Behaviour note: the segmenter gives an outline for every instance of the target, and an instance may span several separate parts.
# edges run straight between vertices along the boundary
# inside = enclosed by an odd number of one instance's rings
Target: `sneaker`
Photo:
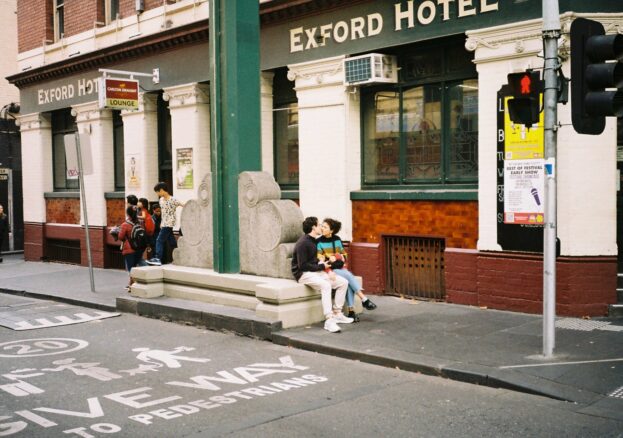
[[[369,310],[373,310],[377,308],[377,305],[373,303],[370,299],[368,299],[362,303],[362,305],[365,309]]]
[[[340,327],[337,324],[335,318],[329,318],[325,320],[324,329],[332,333],[337,333],[341,331]]]
[[[342,313],[338,313],[340,314],[334,315],[333,320],[334,318],[335,322],[342,324],[349,324],[354,322],[354,319],[352,318],[347,317]]]
[[[347,316],[350,318],[352,318],[355,323],[360,322],[360,319],[358,314],[356,314],[352,309],[348,314]]]
[[[160,260],[156,258],[153,258],[146,261],[146,263],[150,265],[157,266],[161,266],[161,264],[162,264]]]

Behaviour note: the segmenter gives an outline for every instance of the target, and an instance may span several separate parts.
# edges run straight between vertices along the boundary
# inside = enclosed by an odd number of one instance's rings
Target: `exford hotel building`
[[[297,200],[305,216],[335,217],[344,223],[340,236],[349,243],[352,270],[363,277],[366,292],[417,298],[441,299],[453,303],[537,313],[542,311],[542,204],[537,195],[543,177],[513,179],[517,168],[543,167],[543,124],[527,129],[510,123],[504,106],[507,74],[543,67],[541,0],[275,0],[260,2],[261,169],[271,173],[282,188],[282,197]],[[51,260],[87,264],[79,182],[67,174],[63,136],[76,131],[89,134],[95,171],[84,178],[94,266],[108,268],[122,267],[117,243],[111,240],[107,229],[124,221],[125,196],[130,193],[156,201],[153,185],[166,180],[180,200],[194,199],[203,175],[210,171],[209,2],[205,0],[17,0],[18,46],[17,70],[7,78],[19,88],[24,210],[24,251],[26,260]],[[571,105],[559,105],[557,172],[558,204],[557,314],[565,315],[605,315],[617,298],[617,218],[621,214],[619,165],[623,159],[623,123],[611,118],[601,136],[578,135],[571,126]],[[623,5],[620,0],[560,0],[562,36],[559,42],[563,73],[570,77],[570,25],[578,16],[600,21],[609,33],[623,32]],[[98,103],[99,68],[148,73],[159,68],[159,81],[140,77],[139,109],[135,111],[102,110]]]

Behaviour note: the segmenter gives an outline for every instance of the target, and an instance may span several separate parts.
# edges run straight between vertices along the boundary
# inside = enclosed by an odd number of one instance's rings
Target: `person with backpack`
[[[149,211],[149,201],[145,198],[139,198],[137,205],[138,217],[139,222],[144,227],[148,237],[149,242],[146,251],[148,255],[152,254],[155,247],[155,241],[153,238],[155,231],[155,224],[153,219]]]
[[[147,234],[144,228],[140,223],[138,217],[138,210],[136,206],[129,205],[126,210],[126,219],[120,227],[118,237],[122,242],[122,253],[124,260],[126,269],[131,275],[131,268],[139,266],[145,266],[142,256],[148,242]],[[132,283],[132,278],[130,274],[129,283],[126,289],[129,289]]]
[[[181,202],[169,194],[168,185],[164,182],[160,182],[154,186],[154,190],[159,197],[159,204],[161,208],[162,214],[161,228],[156,241],[156,256],[146,262],[151,265],[161,266],[164,253],[165,245],[167,242],[171,248],[177,247],[177,243],[173,233],[173,229],[176,224],[176,211],[177,207],[184,207],[185,203]]]

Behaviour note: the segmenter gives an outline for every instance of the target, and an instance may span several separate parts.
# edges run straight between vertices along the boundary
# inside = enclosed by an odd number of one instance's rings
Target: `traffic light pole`
[[[560,36],[560,25],[558,0],[543,0],[543,32],[545,65],[544,72],[545,89],[544,94],[544,153],[546,165],[545,178],[545,213],[543,263],[543,356],[551,358],[555,345],[556,278],[557,202],[556,169],[557,139],[557,129],[558,79],[557,71],[559,67],[558,50],[558,40]]]

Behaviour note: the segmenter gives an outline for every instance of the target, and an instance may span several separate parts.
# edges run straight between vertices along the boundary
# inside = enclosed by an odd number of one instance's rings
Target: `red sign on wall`
[[[111,78],[100,78],[99,87],[99,100],[100,108],[123,110],[138,110],[138,96],[139,84],[138,80]]]

